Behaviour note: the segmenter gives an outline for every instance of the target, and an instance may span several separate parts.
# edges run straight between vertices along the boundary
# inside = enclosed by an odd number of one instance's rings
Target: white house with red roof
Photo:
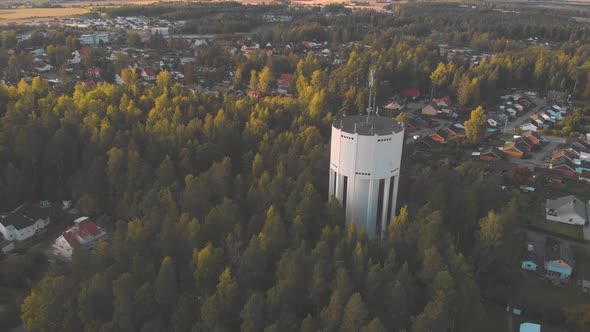
[[[287,94],[290,86],[291,82],[292,75],[288,73],[282,73],[277,81],[277,85],[278,87],[277,92],[281,94]]]
[[[154,70],[150,68],[149,68],[142,70],[141,75],[142,78],[147,81],[154,81],[156,78],[156,74]]]
[[[81,217],[74,221],[74,226],[67,230],[59,237],[55,241],[51,248],[52,254],[61,259],[70,260],[75,248],[79,248],[79,250],[87,250],[95,248],[99,241],[103,239],[107,236],[107,233],[87,217]]]
[[[89,67],[87,73],[89,77],[98,78],[101,76],[102,70],[101,68],[97,66]]]

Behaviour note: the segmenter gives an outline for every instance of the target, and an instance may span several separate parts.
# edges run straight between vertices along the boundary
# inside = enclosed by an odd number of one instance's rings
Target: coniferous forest
[[[478,331],[488,318],[487,306],[508,304],[519,293],[523,279],[517,255],[524,241],[519,230],[529,217],[530,196],[502,189],[502,176],[485,171],[481,164],[460,158],[425,164],[411,157],[411,147],[404,154],[398,213],[381,238],[370,239],[353,225],[345,225],[343,209],[337,201],[327,199],[330,124],[335,117],[365,110],[368,96],[367,75],[375,67],[380,103],[389,93],[409,86],[449,93],[465,113],[511,87],[529,83],[539,90],[577,88],[575,95],[581,99],[589,97],[587,27],[563,25],[552,17],[545,26],[525,19],[522,26],[495,27],[494,14],[480,14],[492,21],[466,21],[464,32],[445,10],[429,18],[418,13],[418,4],[400,8],[398,19],[362,11],[333,19],[338,23],[329,28],[323,21],[272,27],[261,38],[276,43],[316,38],[336,44],[361,39],[364,44],[342,51],[343,65],[335,66],[310,52],[303,56],[287,50],[282,57],[227,55],[221,46],[213,46],[196,57],[204,65],[222,58],[236,67],[233,86],[272,85],[277,74],[292,69],[295,98],[273,97],[255,98],[206,94],[174,82],[167,71],[159,73],[154,85],[143,85],[137,71],[121,70],[122,85],[106,82],[91,88],[80,83],[58,93],[41,77],[11,86],[0,85],[0,209],[5,211],[25,201],[73,199],[83,214],[103,219],[111,238],[90,252],[76,251],[70,264],[53,265],[31,277],[31,268],[43,261],[43,257],[28,257],[26,262],[0,266],[3,285],[32,288],[21,307],[24,326],[31,331],[364,331]],[[447,39],[497,53],[476,66],[447,61],[428,34],[437,28]],[[521,37],[503,29],[514,29],[524,37],[534,32],[561,43],[559,48],[524,46],[508,39]],[[564,313],[549,313],[545,318],[561,323]]]

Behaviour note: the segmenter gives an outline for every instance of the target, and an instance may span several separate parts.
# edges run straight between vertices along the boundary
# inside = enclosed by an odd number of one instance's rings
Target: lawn
[[[563,236],[574,240],[583,242],[584,240],[582,226],[572,225],[568,225],[563,223],[545,220],[543,217],[539,217],[534,220],[532,225],[528,226],[534,229],[550,234],[550,235]]]
[[[486,315],[485,319],[482,320],[478,331],[485,332],[489,332],[506,331],[508,326],[508,321],[507,314],[503,306],[492,303],[484,303],[484,308]],[[514,327],[514,331],[518,331],[516,324],[516,320],[513,320]]]
[[[576,247],[572,248],[573,250],[574,258],[575,262],[574,273],[577,279],[583,279],[590,280],[590,255],[585,247]]]
[[[547,281],[541,280],[531,274],[527,274],[525,280],[521,294],[523,304],[533,304],[557,311],[561,311],[563,308],[578,304],[590,304],[590,295],[582,292],[581,288],[573,283],[562,286],[556,286]]]
[[[18,8],[16,9],[0,9],[0,24],[7,23],[25,23],[34,20],[42,20],[65,17],[75,15],[79,15],[88,13],[88,9],[84,8]]]

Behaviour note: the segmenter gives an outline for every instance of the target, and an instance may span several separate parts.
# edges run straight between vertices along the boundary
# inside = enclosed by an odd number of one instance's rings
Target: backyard
[[[582,226],[564,224],[559,222],[551,221],[544,219],[544,217],[538,217],[533,220],[533,223],[528,227],[537,230],[553,235],[566,237],[573,240],[582,242],[584,241],[583,232]]]

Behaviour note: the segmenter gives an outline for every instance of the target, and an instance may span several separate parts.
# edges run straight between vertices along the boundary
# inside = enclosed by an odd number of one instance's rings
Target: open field
[[[36,20],[44,20],[69,16],[74,15],[86,14],[89,10],[85,8],[18,8],[16,9],[0,9],[0,24],[17,23],[24,23]]]

